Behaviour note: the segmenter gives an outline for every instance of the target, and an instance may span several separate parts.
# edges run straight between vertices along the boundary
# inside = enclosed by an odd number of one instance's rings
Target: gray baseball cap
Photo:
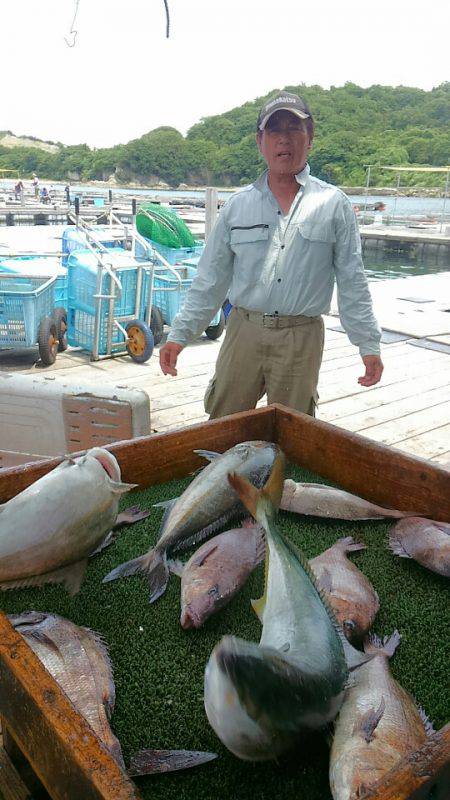
[[[301,119],[313,118],[310,111],[304,100],[296,94],[285,92],[281,92],[274,98],[268,101],[261,109],[258,116],[257,125],[257,129],[263,131],[270,117],[276,112],[282,110],[289,111]]]

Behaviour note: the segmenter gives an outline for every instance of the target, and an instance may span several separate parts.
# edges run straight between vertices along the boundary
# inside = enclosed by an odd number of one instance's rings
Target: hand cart
[[[37,343],[42,364],[48,366],[54,363],[60,344],[59,338],[60,326],[54,310],[55,285],[58,278],[57,274],[50,278],[28,275],[0,272],[0,348],[9,349],[34,347]]]

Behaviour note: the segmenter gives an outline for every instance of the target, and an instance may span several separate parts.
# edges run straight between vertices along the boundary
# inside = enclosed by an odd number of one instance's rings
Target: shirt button
[[[284,243],[282,246],[281,244],[281,249],[284,249],[285,247]]]
[[[277,281],[279,284],[281,282],[281,278],[278,278]]]
[[[279,214],[277,215],[281,215],[281,211],[279,209],[277,213]]]

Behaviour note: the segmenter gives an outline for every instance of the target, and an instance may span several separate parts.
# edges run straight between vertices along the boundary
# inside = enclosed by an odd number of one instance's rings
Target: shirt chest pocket
[[[256,224],[251,226],[242,226],[232,227],[230,233],[230,246],[235,255],[235,275],[247,283],[256,283],[260,277],[262,264],[267,252],[269,240],[269,224]]]
[[[298,234],[309,243],[312,245],[328,245],[330,248],[336,240],[334,228],[331,222],[315,222],[307,220],[297,223]]]

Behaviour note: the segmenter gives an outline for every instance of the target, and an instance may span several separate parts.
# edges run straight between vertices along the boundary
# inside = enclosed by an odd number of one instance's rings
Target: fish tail
[[[165,551],[155,548],[144,555],[124,563],[118,566],[103,578],[104,583],[120,578],[141,574],[147,575],[150,589],[149,602],[153,603],[165,592],[170,574]]]
[[[212,760],[216,758],[217,754],[210,752],[193,751],[183,750],[153,750],[149,749],[139,751],[131,757],[128,772],[129,776],[139,776],[157,773],[165,773],[194,767]]]
[[[355,542],[352,536],[340,538],[335,544],[335,547],[341,549],[344,553],[360,551],[361,550],[366,549],[366,544],[359,542]]]
[[[263,499],[269,501],[269,505],[275,509],[279,508],[280,503],[283,490],[284,480],[285,459],[282,453],[278,453],[274,461],[270,475],[265,485],[262,489],[258,489],[247,480],[235,472],[229,473],[228,478],[230,484],[239,496],[242,502],[255,519],[258,519],[258,507]]]
[[[388,545],[390,550],[396,555],[403,558],[411,558],[410,554],[406,551],[400,539],[396,535],[395,527],[389,534],[389,540]]]
[[[389,636],[385,636],[382,641],[376,634],[372,633],[364,640],[364,652],[377,655],[385,655],[388,659],[392,657],[401,641],[401,636],[397,629]]]

